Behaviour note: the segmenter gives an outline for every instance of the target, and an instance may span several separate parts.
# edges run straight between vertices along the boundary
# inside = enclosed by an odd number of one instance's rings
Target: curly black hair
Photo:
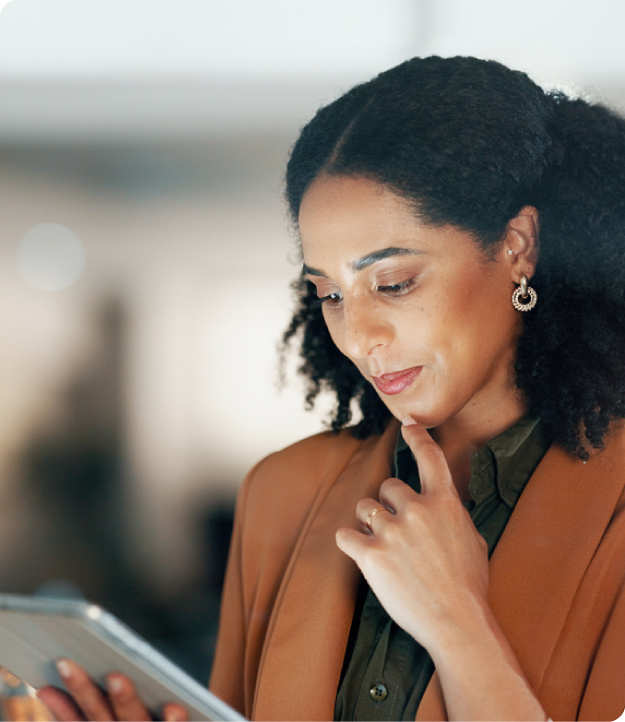
[[[356,87],[317,112],[296,141],[287,166],[285,195],[295,226],[304,192],[320,174],[362,177],[379,182],[409,201],[422,222],[437,225],[451,224],[470,233],[487,253],[498,248],[508,223],[526,204],[538,208],[541,252],[532,284],[540,300],[533,312],[524,314],[515,367],[517,386],[525,395],[530,413],[540,416],[548,432],[571,453],[587,459],[587,444],[600,449],[611,419],[625,416],[625,120],[607,108],[556,92],[545,92],[526,75],[495,62],[465,57],[412,59]],[[307,403],[312,404],[322,388],[335,392],[337,403],[331,425],[336,431],[350,422],[353,401],[359,404],[363,417],[353,430],[360,439],[383,430],[391,414],[353,364],[337,350],[328,332],[312,284],[300,278],[296,283],[298,306],[283,339],[285,346],[300,336],[302,363],[299,370],[308,378]]]

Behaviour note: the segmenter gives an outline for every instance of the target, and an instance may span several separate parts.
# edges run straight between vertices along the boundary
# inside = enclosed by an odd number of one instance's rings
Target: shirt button
[[[383,701],[388,695],[388,691],[386,686],[381,683],[377,683],[370,688],[369,692],[371,699],[377,702]]]

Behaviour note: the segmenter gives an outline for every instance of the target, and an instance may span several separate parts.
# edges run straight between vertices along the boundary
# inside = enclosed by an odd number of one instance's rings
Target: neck
[[[448,420],[440,426],[430,430],[431,436],[439,445],[443,451],[451,472],[454,483],[462,501],[470,499],[469,485],[471,473],[471,458],[473,453],[521,419],[528,412],[525,406],[520,400],[516,399],[504,409],[499,408],[494,411],[479,413],[479,423],[475,424],[475,415],[471,414],[472,418],[456,416]]]

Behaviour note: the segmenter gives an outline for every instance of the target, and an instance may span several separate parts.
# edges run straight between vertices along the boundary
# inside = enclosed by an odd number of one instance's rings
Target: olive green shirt
[[[364,580],[355,611],[335,706],[335,720],[414,720],[421,699],[434,670],[432,660],[424,648],[392,621]],[[538,420],[528,416],[489,442],[471,457],[470,499],[465,504],[477,529],[487,542],[490,555],[495,547],[528,480],[550,445]],[[400,432],[395,451],[395,475],[416,490],[420,490],[417,465]]]

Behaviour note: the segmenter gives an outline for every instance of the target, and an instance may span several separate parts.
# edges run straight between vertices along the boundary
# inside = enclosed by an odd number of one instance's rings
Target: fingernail
[[[402,422],[401,422],[403,426],[407,426],[416,425],[419,423],[416,420],[409,416],[408,416],[404,418],[403,417]]]
[[[165,722],[178,722],[181,718],[178,712],[179,711],[166,711],[164,716]]]
[[[107,684],[108,688],[111,693],[116,694],[123,692],[123,683],[121,679],[117,677],[113,676],[107,679]]]
[[[66,660],[61,659],[56,662],[56,667],[60,676],[64,679],[70,679],[72,676],[72,669],[70,663]]]

